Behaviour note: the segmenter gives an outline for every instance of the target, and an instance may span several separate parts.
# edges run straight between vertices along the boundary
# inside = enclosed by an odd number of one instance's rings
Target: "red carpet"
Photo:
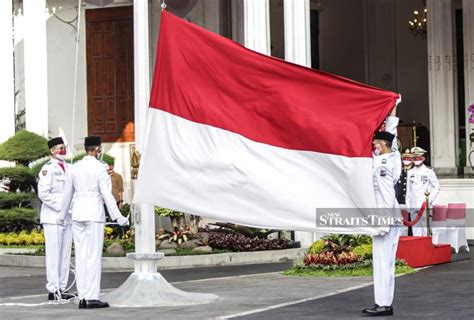
[[[415,268],[437,264],[451,262],[451,250],[450,245],[446,244],[437,245],[433,245],[431,237],[419,237],[401,236],[399,242],[396,258],[405,260],[409,266]]]

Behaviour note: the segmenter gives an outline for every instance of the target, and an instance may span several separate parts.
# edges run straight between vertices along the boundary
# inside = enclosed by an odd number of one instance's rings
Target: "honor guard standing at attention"
[[[42,203],[41,208],[40,221],[44,229],[45,245],[46,271],[48,296],[48,300],[69,299],[75,296],[65,291],[68,281],[72,237],[71,226],[68,224],[58,224],[63,201],[63,195],[66,178],[69,168],[64,161],[66,156],[66,147],[61,136],[48,141],[48,146],[50,150],[51,158],[42,168],[39,174],[38,189],[38,196]]]
[[[105,213],[103,208],[105,203],[111,218],[117,221],[119,225],[124,226],[128,225],[128,219],[122,216],[112,195],[111,180],[107,170],[109,165],[97,159],[101,152],[101,138],[92,136],[85,138],[85,148],[87,155],[81,160],[72,166],[65,185],[64,200],[60,220],[64,220],[68,213],[69,206],[74,195],[72,210],[73,232],[75,246],[76,268],[76,284],[80,301],[79,308],[100,308],[109,307],[107,303],[99,300],[101,273],[101,263],[104,234]]]
[[[399,179],[401,168],[400,154],[396,146],[396,138],[397,128],[399,120],[396,116],[396,105],[390,115],[386,120],[386,131],[376,133],[374,139],[373,173],[374,187],[377,208],[386,209],[395,209],[399,208],[395,193],[395,185]],[[393,315],[393,309],[392,305],[394,293],[395,279],[395,268],[396,254],[400,232],[400,227],[395,222],[389,225],[388,232],[373,237],[373,269],[375,306],[364,309],[362,312],[367,315],[374,316],[386,316]]]
[[[411,149],[406,147],[402,155],[402,160],[403,166],[400,177],[396,185],[396,192],[397,200],[399,204],[402,209],[406,209],[406,198],[407,178],[408,172],[413,166],[413,157],[411,153]],[[412,228],[408,226],[408,235],[412,237]],[[408,220],[411,221],[409,212],[408,214]]]
[[[426,151],[419,147],[413,147],[411,151],[414,161],[414,167],[409,171],[407,185],[406,200],[406,204],[409,209],[411,220],[415,219],[422,205],[426,200],[425,192],[429,192],[429,201],[428,205],[430,208],[440,192],[440,186],[434,170],[424,165],[425,158],[424,155]],[[413,227],[413,236],[427,236],[426,223],[426,218],[422,217]]]

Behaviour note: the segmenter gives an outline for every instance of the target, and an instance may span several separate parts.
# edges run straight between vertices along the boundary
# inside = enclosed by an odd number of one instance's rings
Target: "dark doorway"
[[[133,6],[86,10],[86,42],[87,58],[88,134],[100,136],[104,142],[121,142],[134,141],[134,99],[133,76]]]

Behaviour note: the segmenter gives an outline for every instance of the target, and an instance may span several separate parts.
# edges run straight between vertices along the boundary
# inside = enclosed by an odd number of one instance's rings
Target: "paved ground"
[[[0,267],[0,319],[116,319],[123,318],[146,319],[161,318],[184,319],[214,319],[218,318],[261,319],[350,319],[360,317],[360,309],[372,303],[373,289],[371,285],[371,278],[364,277],[344,278],[307,278],[282,276],[279,272],[290,267],[289,263],[260,265],[166,270],[162,272],[166,279],[182,290],[217,294],[221,298],[215,303],[201,306],[173,307],[154,309],[113,308],[98,310],[78,310],[76,304],[32,306],[23,306],[17,304],[21,303],[33,304],[44,302],[44,269]],[[462,261],[421,270],[416,274],[398,277],[396,283],[395,318],[474,319],[474,259]],[[102,287],[111,289],[118,286],[125,280],[129,273],[104,272],[103,276]],[[18,305],[4,306],[7,302]]]

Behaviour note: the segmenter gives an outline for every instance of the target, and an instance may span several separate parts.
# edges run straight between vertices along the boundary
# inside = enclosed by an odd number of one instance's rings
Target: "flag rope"
[[[408,221],[404,219],[403,220],[403,224],[406,226],[411,227],[418,223],[422,216],[425,210],[427,205],[424,201],[417,215],[413,221]]]
[[[77,11],[78,11],[78,15],[76,32],[75,55],[74,74],[73,97],[72,114],[71,137],[71,143],[73,149],[74,143],[75,118],[76,110],[77,85],[78,62],[79,45],[80,39],[81,19],[82,13],[81,15],[82,0],[78,0]],[[73,163],[73,158],[72,156],[70,162]],[[72,148],[71,150],[71,154],[74,153]]]

